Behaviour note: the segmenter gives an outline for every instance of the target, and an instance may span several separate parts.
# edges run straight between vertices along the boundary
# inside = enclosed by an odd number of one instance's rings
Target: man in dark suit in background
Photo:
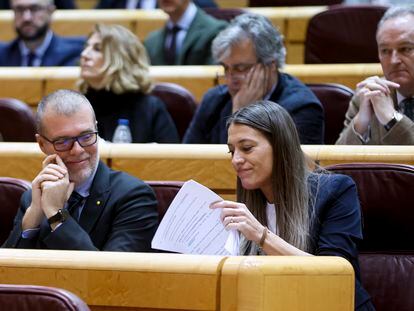
[[[149,34],[144,43],[149,55],[150,59],[152,65],[205,65],[214,63],[211,56],[211,42],[220,31],[226,27],[227,23],[217,19],[207,14],[201,9],[197,8],[195,4],[190,0],[159,0],[160,8],[169,15],[169,20],[164,28],[153,32]]]
[[[226,121],[233,112],[258,100],[270,100],[284,107],[290,114],[296,125],[302,144],[322,144],[324,134],[324,118],[322,105],[310,89],[293,76],[279,71],[284,66],[286,52],[283,42],[283,37],[278,30],[274,28],[270,21],[263,16],[254,14],[244,14],[236,17],[225,30],[219,33],[212,43],[212,50],[214,59],[223,66],[226,84],[212,88],[205,94],[199,107],[183,139],[183,143],[196,143],[227,144],[227,132]]]
[[[14,222],[14,227],[4,247],[77,250],[128,251],[142,252],[151,250],[151,241],[156,230],[158,222],[158,216],[156,208],[157,202],[154,194],[150,187],[140,180],[122,172],[112,171],[104,163],[99,161],[96,120],[93,108],[84,96],[74,91],[60,90],[45,97],[39,104],[37,114],[38,133],[36,138],[41,150],[47,155],[43,163],[43,168],[32,182],[32,189],[23,194],[20,206]]]
[[[76,4],[75,6],[74,0],[55,0],[54,3],[57,9],[76,9]],[[0,0],[0,9],[10,9],[10,0]]]
[[[102,9],[122,9],[126,8],[131,9],[153,9],[158,7],[157,0],[100,0],[95,8]],[[194,0],[194,2],[198,7],[202,8],[217,7],[217,4],[212,0]]]
[[[18,37],[14,40],[0,46],[0,66],[76,66],[85,42],[85,38],[78,38],[60,37],[53,33],[50,29],[51,16],[55,9],[52,0],[12,0],[11,5],[14,15],[14,24]]]

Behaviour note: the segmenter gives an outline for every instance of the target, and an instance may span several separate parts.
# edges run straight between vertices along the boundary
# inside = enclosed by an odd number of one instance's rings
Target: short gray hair
[[[62,89],[54,92],[42,98],[37,107],[36,122],[37,131],[39,134],[42,133],[42,121],[46,111],[50,111],[50,110],[59,115],[70,116],[78,112],[81,107],[86,105],[90,108],[94,121],[96,121],[95,114],[93,108],[88,100],[85,96],[80,93],[76,91],[66,89]]]
[[[282,68],[285,65],[286,51],[283,41],[283,35],[272,24],[267,18],[261,15],[248,13],[237,16],[234,20],[232,20],[228,27],[219,33],[212,43],[212,50],[213,58],[218,62],[229,53],[230,48],[239,44],[246,39],[250,39],[254,46],[258,62],[268,64],[273,61],[276,61],[278,68]]]
[[[393,19],[398,17],[402,17],[407,15],[411,15],[414,16],[414,7],[412,6],[392,6],[386,11],[381,19],[378,24],[377,29],[377,35],[380,28],[387,20]]]

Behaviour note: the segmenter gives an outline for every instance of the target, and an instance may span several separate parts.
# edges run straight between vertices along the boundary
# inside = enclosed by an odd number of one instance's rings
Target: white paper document
[[[228,255],[237,255],[239,247],[239,236],[237,230],[226,231],[220,219],[221,209],[210,209],[209,205],[214,202],[221,201],[222,198],[206,187],[192,180],[186,182],[177,194],[164,216],[152,241],[152,248],[157,249],[189,254]]]

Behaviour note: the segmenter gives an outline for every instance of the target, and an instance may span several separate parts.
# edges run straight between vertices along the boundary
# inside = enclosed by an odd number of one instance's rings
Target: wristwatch
[[[394,110],[393,117],[388,123],[384,125],[384,128],[388,131],[399,121],[403,118],[402,114]]]
[[[59,209],[57,213],[49,218],[48,217],[48,221],[49,225],[52,225],[54,223],[59,222],[63,223],[69,216],[69,214],[68,210],[64,209]]]

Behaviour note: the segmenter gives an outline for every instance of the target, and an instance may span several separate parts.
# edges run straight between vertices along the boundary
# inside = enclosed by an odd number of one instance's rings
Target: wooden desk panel
[[[59,287],[70,291],[77,295],[85,301],[93,311],[114,311],[160,310],[217,310],[219,295],[219,283],[222,264],[226,257],[214,256],[201,256],[174,254],[136,253],[108,252],[64,251],[0,249],[0,278],[4,284],[28,284]]]
[[[120,24],[126,27],[132,31],[143,41],[150,32],[163,27],[167,19],[167,15],[161,9],[149,10],[82,10],[58,10],[53,15],[52,28],[55,32],[62,35],[77,36],[87,36],[91,31],[94,23],[116,24]],[[303,47],[308,21],[314,15],[326,9],[326,6],[309,6],[307,7],[279,7],[257,8],[244,8],[246,11],[263,15],[270,19],[275,26],[279,27],[280,32],[284,35],[285,41],[288,51],[288,63],[296,64],[303,63]],[[12,25],[13,19],[13,13],[10,11],[0,11],[0,41],[12,40],[16,36]],[[245,0],[223,0],[223,7],[243,7]],[[298,45],[297,49],[291,46]]]
[[[51,92],[61,88],[76,89],[76,82],[80,73],[78,67],[44,67],[42,68],[4,67],[0,69],[0,97],[14,97],[22,100],[32,106],[36,106],[40,99]],[[326,65],[287,65],[284,69],[284,71],[295,76],[305,83],[339,83],[354,89],[356,84],[369,76],[382,74],[381,66],[378,64],[328,64]],[[207,90],[216,85],[218,81],[221,83],[225,82],[221,79],[217,79],[217,74],[220,75],[224,72],[220,66],[152,66],[150,69],[150,74],[154,81],[170,82],[179,84],[186,88],[200,101]]]
[[[349,311],[354,310],[354,273],[351,264],[343,258],[335,257],[305,257],[283,256],[239,256],[226,259],[222,268],[221,289],[221,311],[240,310],[326,310]]]
[[[252,256],[230,257],[172,254],[102,252],[36,250],[0,249],[0,278],[4,284],[28,284],[58,287],[71,291],[85,301],[93,311],[183,310],[224,310],[248,310],[267,311],[279,306],[281,310],[328,310],[349,311],[353,310],[354,294],[354,275],[352,267],[345,259],[336,257]]]
[[[0,68],[0,84],[5,87],[0,87],[0,97],[14,97],[20,99],[33,106],[37,105],[38,101],[44,96],[55,90],[62,88],[76,89],[76,82],[79,76],[80,72],[78,67],[54,67],[32,68],[12,67],[6,68]],[[382,70],[380,64],[328,64],[324,65],[287,65],[283,70],[295,76],[305,83],[339,83],[354,89],[356,84],[369,76],[382,74]],[[217,81],[217,74],[222,74],[222,68],[218,66],[152,66],[150,69],[150,74],[154,81],[170,82],[179,84],[191,91],[199,102],[207,90],[216,85]]]
[[[234,194],[236,185],[236,175],[231,165],[230,156],[226,145],[137,144],[126,145],[110,144],[101,144],[99,147],[101,159],[114,169],[125,171],[144,180],[171,180],[184,181],[193,179],[223,194]],[[333,164],[359,162],[396,163],[414,165],[414,146],[346,146],[324,145],[302,145],[304,152],[312,159],[319,162],[322,167]],[[31,180],[39,172],[43,156],[36,143],[0,143],[0,176],[16,177]]]
[[[248,0],[216,0],[215,2],[217,3],[220,8],[231,8],[248,7]],[[81,9],[91,9],[95,7],[97,3],[97,0],[76,0],[77,7]]]

